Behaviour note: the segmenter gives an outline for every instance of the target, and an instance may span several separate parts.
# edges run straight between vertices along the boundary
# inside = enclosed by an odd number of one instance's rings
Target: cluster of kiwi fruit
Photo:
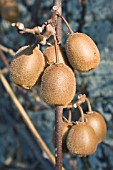
[[[80,157],[85,157],[92,154],[97,150],[98,144],[102,142],[105,139],[106,135],[106,124],[104,119],[100,113],[93,111],[89,108],[87,113],[86,111],[85,115],[81,106],[78,106],[79,110],[80,110],[81,116],[78,121],[74,122],[73,122],[69,117],[67,121],[66,117],[62,122],[62,151],[63,153],[67,153],[69,152],[76,155]],[[55,145],[54,142],[55,131],[53,131],[53,146]],[[88,104],[89,104],[89,100],[87,99],[88,100]]]
[[[67,106],[71,102],[75,95],[76,91],[76,78],[74,72],[75,71],[83,72],[87,72],[95,68],[99,65],[100,60],[100,56],[99,51],[96,45],[92,39],[87,35],[83,33],[75,33],[71,31],[69,36],[66,41],[65,48],[59,43],[53,45],[47,46],[43,52],[42,52],[37,44],[29,46],[22,47],[17,51],[15,56],[11,63],[10,68],[10,76],[14,83],[26,89],[30,89],[37,84],[41,78],[40,89],[40,94],[44,101],[50,105],[61,106]],[[69,117],[68,121],[65,117],[62,123],[62,151],[65,153],[70,152],[79,156],[84,156],[89,155],[95,152],[99,143],[103,141],[106,135],[106,126],[105,122],[103,118],[100,114],[96,112],[91,110],[91,107],[89,107],[89,111],[84,115],[83,110],[79,107],[82,117],[76,122],[72,122]],[[53,138],[53,144],[54,142],[54,136]]]
[[[13,81],[18,85],[24,87],[22,88],[28,89],[32,88],[38,81],[41,76],[41,82],[40,89],[41,95],[45,102],[46,102],[51,105],[65,105],[69,103],[73,98],[75,94],[76,88],[76,79],[72,70],[65,62],[64,55],[65,55],[63,47],[59,47],[61,46],[59,44],[57,48],[59,59],[59,63],[55,63],[55,50],[54,46],[47,47],[47,50],[46,48],[42,54],[41,50],[38,47],[33,45],[34,46],[25,46],[21,48],[17,51],[15,56],[11,63],[10,68],[10,76]]]
[[[0,14],[2,18],[10,22],[17,22],[17,21],[19,17],[19,8],[17,3],[13,0],[0,0]]]
[[[76,91],[76,78],[74,74],[74,70],[85,72],[97,67],[99,63],[100,59],[100,55],[97,47],[93,41],[90,37],[83,33],[71,33],[66,42],[66,45],[64,49],[61,44],[57,44],[57,46],[51,45],[48,47],[42,52],[38,47],[33,45],[31,46],[25,46],[19,49],[11,63],[10,70],[10,76],[15,83],[27,89],[29,89],[33,87],[38,81],[41,76],[41,82],[40,89],[41,95],[44,101],[49,104],[52,105],[66,105],[71,102],[75,95]]]

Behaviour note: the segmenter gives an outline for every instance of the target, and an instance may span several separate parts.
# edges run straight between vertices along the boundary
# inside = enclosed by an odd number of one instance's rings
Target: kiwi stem
[[[67,118],[63,116],[63,121],[68,122]]]
[[[56,165],[56,170],[62,170],[62,116],[63,106],[56,106],[55,115],[55,151]]]
[[[84,115],[82,107],[79,105],[77,106],[81,114],[81,119],[83,123],[84,121]]]
[[[56,166],[56,170],[62,170],[62,118],[63,106],[56,106],[55,113],[55,149],[56,147],[55,152]],[[62,21],[60,17],[57,17],[55,28],[56,32],[55,39],[56,37],[57,42],[61,42],[62,38]],[[60,15],[62,12],[62,0],[53,0],[53,6],[55,6],[58,8]],[[55,19],[56,13],[54,12],[53,11],[52,16],[55,20],[56,18]],[[55,49],[58,46],[56,45]],[[55,58],[58,60],[58,57]],[[57,55],[57,50],[56,53]],[[56,41],[55,43],[56,44]]]
[[[57,65],[59,62],[59,58],[57,50],[57,41],[55,33],[54,35],[54,45],[55,49],[56,61]]]
[[[60,18],[61,16],[61,18],[64,22],[71,34],[73,34],[74,33],[66,19],[61,15],[59,13],[57,14]]]
[[[68,122],[71,122],[72,118],[72,111],[73,110],[69,109],[68,118]]]
[[[61,17],[56,15],[56,14],[55,10],[53,10],[52,15],[52,20],[53,24],[51,25],[55,26],[56,32],[56,36],[59,43],[61,42],[62,38],[62,24]],[[57,7],[58,10],[60,15],[61,15],[62,11],[62,0],[53,0],[53,7],[54,9],[54,6]]]
[[[92,108],[90,102],[88,98],[85,99],[88,105],[88,108],[89,112],[92,112]]]

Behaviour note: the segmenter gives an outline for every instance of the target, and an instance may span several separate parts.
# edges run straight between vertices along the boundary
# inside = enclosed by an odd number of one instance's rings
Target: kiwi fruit
[[[69,61],[74,70],[76,70],[82,72],[86,72],[91,70],[95,68],[99,65],[100,61],[100,54],[98,49],[96,45],[92,39],[90,37],[83,33],[71,33],[66,42],[66,53]]]
[[[97,112],[93,111],[91,112],[86,112],[86,114],[84,114],[84,117],[89,125],[93,128],[97,136],[98,142],[99,143],[103,141],[106,135],[107,127],[106,129],[106,124],[104,118]]]
[[[72,126],[67,136],[67,140],[66,142],[68,150],[72,153],[75,154],[80,157],[84,157],[88,155],[92,154],[96,151],[98,143],[97,141],[97,137],[92,127],[85,122],[76,122],[76,124]]]
[[[0,0],[0,15],[1,13],[2,5],[4,5],[5,1],[6,0]]]
[[[70,128],[71,130],[72,125],[71,121],[70,123],[68,122],[63,122],[62,127],[62,152],[64,153],[68,153],[68,151],[66,143],[67,133],[68,135]]]
[[[47,65],[50,64],[56,63],[56,59],[55,47],[56,46],[52,45],[48,47],[43,51],[45,52],[43,52],[45,59],[45,61]],[[68,64],[67,55],[66,57],[65,48],[61,45],[57,45],[57,49],[56,50],[57,50],[57,54],[59,58],[59,63],[61,63]]]
[[[24,46],[17,51],[15,56],[11,63],[10,68],[10,76],[14,83],[21,86],[26,89],[30,89],[31,87],[35,85],[38,80],[39,77],[44,69],[45,63],[44,57],[42,52],[40,51],[38,47],[28,46]]]
[[[41,82],[41,86],[40,90],[41,94],[42,97],[45,102],[51,105],[67,105],[73,98],[75,94],[76,90],[76,79],[72,70],[66,65],[62,63],[56,64],[58,63],[56,63],[47,67],[44,72],[42,76]]]
[[[1,14],[2,18],[10,22],[17,22],[17,21],[19,17],[19,10],[18,5],[15,1],[11,0],[5,0],[7,1],[3,1],[5,2],[2,6],[1,10]]]
[[[68,153],[68,150],[66,145],[66,141],[67,135],[72,125],[72,123],[71,122],[67,122],[63,121],[62,124],[62,152],[64,153]],[[53,132],[52,142],[54,147],[55,147],[55,129]]]

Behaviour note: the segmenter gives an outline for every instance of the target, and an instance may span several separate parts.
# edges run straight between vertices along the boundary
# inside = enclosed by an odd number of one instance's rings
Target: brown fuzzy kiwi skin
[[[98,143],[102,142],[105,138],[106,137],[106,133],[107,129],[106,124],[104,118],[97,112],[94,111],[90,112],[86,112],[88,113],[84,114],[84,117],[89,125],[93,128],[97,136],[98,142]]]
[[[68,135],[70,128],[71,130],[72,124],[71,122],[67,123],[69,122],[64,122],[63,120],[62,125],[62,153],[68,153],[69,152],[67,148],[66,143],[67,133]],[[52,140],[53,145],[55,148],[55,130],[53,131]]]
[[[47,67],[44,72],[42,77],[41,84],[40,92],[42,97],[45,102],[51,105],[63,105],[63,106],[68,104],[73,98],[75,94],[76,90],[76,79],[73,72],[67,65],[60,63],[58,64],[54,64]]]
[[[90,37],[83,33],[72,33],[68,38],[66,42],[66,52],[68,59],[70,63],[74,69],[75,70],[82,72],[86,72],[91,70],[95,68],[99,65],[100,61],[100,54],[98,49],[96,45],[92,39]]]
[[[4,2],[1,9],[1,14],[4,19],[11,22],[17,22],[17,21],[19,17],[19,10],[18,5],[15,1],[11,0],[8,0],[4,1]]]
[[[44,57],[41,51],[36,46],[35,48],[31,46],[23,46],[25,47],[21,47],[17,52],[14,59],[12,61],[10,65],[10,76],[12,80],[15,84],[19,85],[26,89],[30,89],[31,87],[35,85],[38,80],[39,77],[44,69],[45,63]]]
[[[56,60],[55,47],[56,46],[52,45],[48,47],[43,51],[45,52],[43,52],[45,59],[46,65],[56,63]],[[69,63],[65,52],[65,48],[61,45],[57,45],[57,54],[59,58],[59,63],[61,63],[69,65]]]
[[[72,126],[72,123],[64,122],[63,121],[62,130],[62,152],[64,153],[68,153],[69,152],[67,148],[66,142],[67,136]]]
[[[0,0],[0,13],[1,15],[1,10],[2,10],[4,3],[5,5],[5,0]]]
[[[67,142],[66,142],[68,150],[72,153],[75,154],[80,157],[84,157],[88,155],[92,154],[96,151],[98,142],[97,143],[97,138],[95,133],[92,127],[85,122],[77,122],[77,124],[73,125],[70,130],[67,136]]]

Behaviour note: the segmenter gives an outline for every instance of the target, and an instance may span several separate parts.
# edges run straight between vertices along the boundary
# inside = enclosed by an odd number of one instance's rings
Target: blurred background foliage
[[[105,141],[99,145],[97,151],[91,156],[84,158],[79,158],[74,155],[68,154],[63,155],[63,163],[66,170],[108,170],[106,169],[113,170],[113,160],[112,162],[113,154],[113,108],[113,1],[111,0],[63,0],[63,16],[66,18],[74,32],[83,32],[90,36],[94,40],[98,47],[101,55],[101,61],[99,67],[87,73],[77,73],[77,93],[74,100],[75,102],[78,94],[85,93],[91,102],[93,110],[100,112],[104,118],[107,124],[107,135]],[[36,170],[34,169],[42,170],[46,169],[50,170],[55,168],[53,166],[49,161],[47,155],[42,151],[28,129],[16,107],[0,81],[0,170]],[[14,56],[0,50],[0,69],[3,71],[4,75],[8,81],[17,97],[23,106],[43,139],[53,154],[54,154],[54,149],[52,143],[52,134],[54,126],[54,108],[49,106],[42,101],[40,97],[39,88],[38,84],[32,89],[28,91],[16,86],[10,79],[8,70],[8,66],[3,59],[4,55],[9,65]],[[22,22],[26,27],[31,28],[37,25],[40,25],[50,18],[53,0],[15,0],[18,6],[19,12],[17,21]],[[0,44],[15,51],[16,51],[22,46],[33,43],[35,39],[33,35],[27,34],[19,35],[16,29],[11,26],[11,22],[5,19],[2,13],[2,6],[0,6]],[[65,47],[65,41],[68,36],[68,31],[63,22],[63,38],[62,42]],[[73,109],[73,120],[77,120],[78,111]],[[83,107],[85,112],[87,111],[87,107],[84,103]],[[64,115],[67,116],[67,110],[64,110]]]

